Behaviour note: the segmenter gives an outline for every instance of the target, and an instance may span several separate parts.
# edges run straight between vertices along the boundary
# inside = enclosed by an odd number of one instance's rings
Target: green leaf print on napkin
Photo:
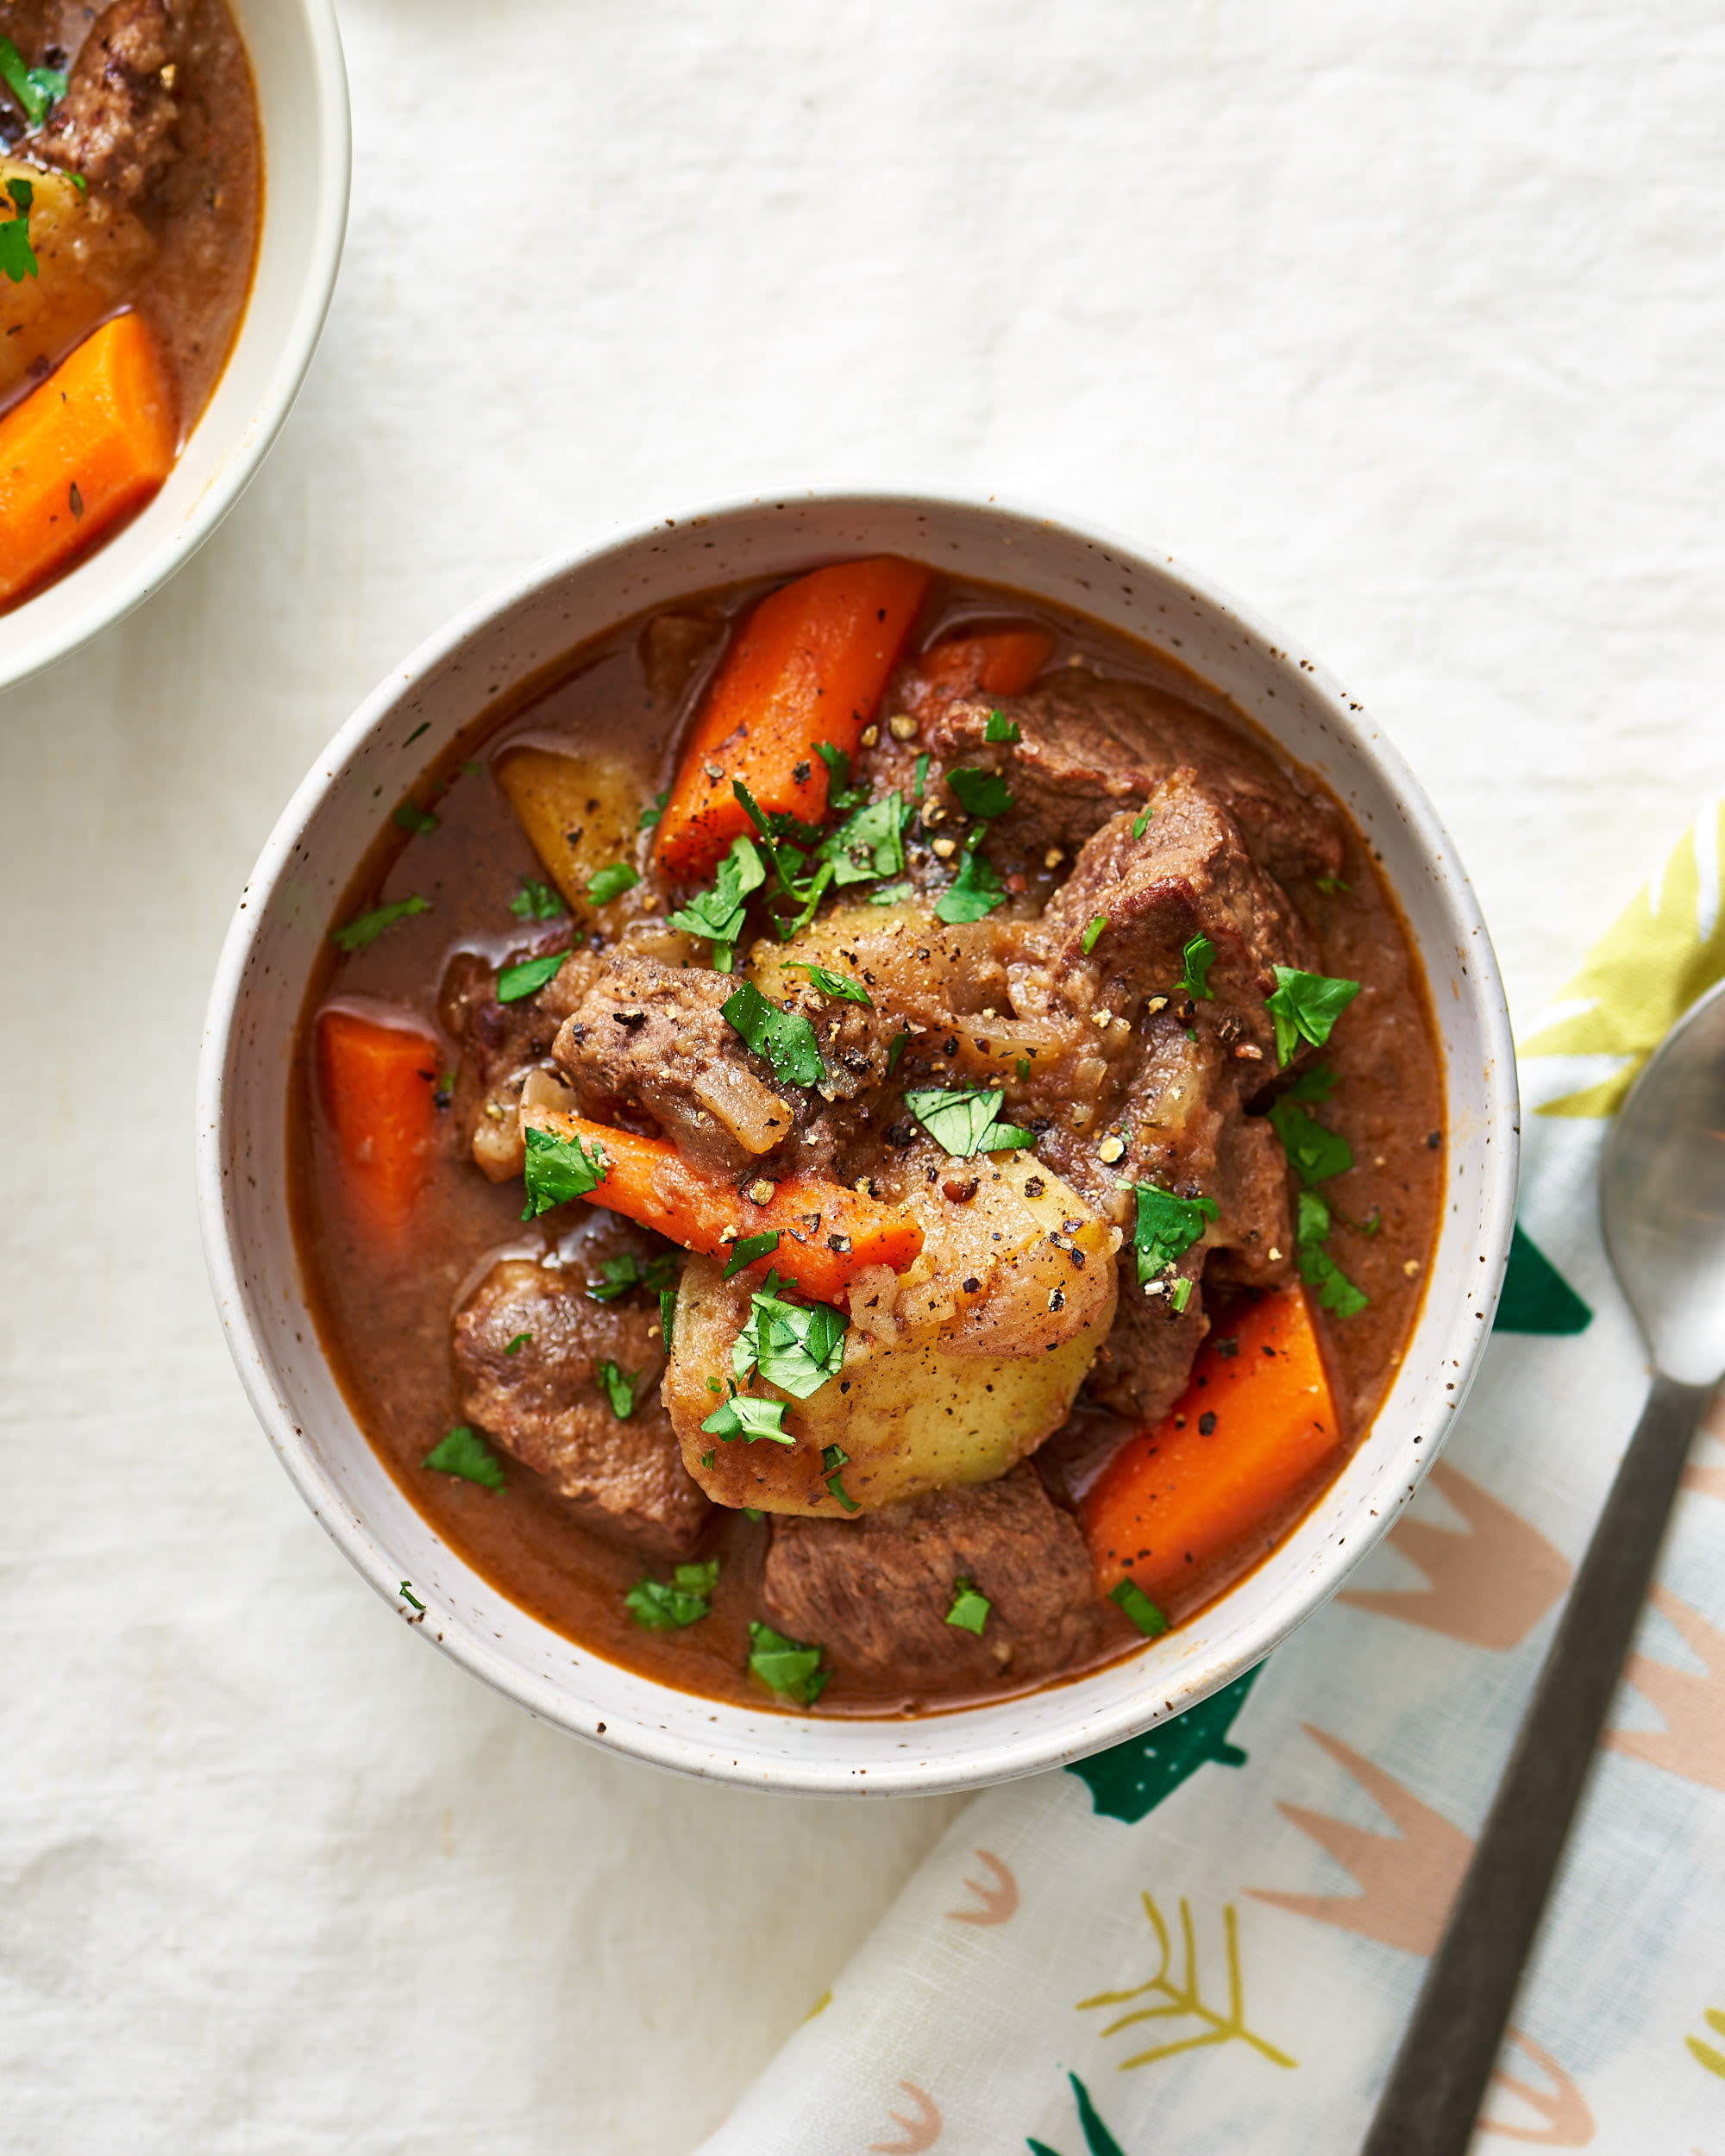
[[[1591,1321],[1592,1311],[1517,1223],[1493,1330],[1538,1335],[1572,1335],[1584,1331]]]
[[[1205,1701],[1191,1708],[1174,1720],[1065,1769],[1090,1785],[1095,1814],[1135,1823],[1145,1816],[1208,1761],[1236,1767],[1245,1764],[1247,1752],[1226,1740],[1230,1728],[1263,1666],[1262,1663]]]
[[[1088,2156],[1126,2156],[1124,2150],[1101,2118],[1084,2084],[1075,2073],[1069,2073]],[[1058,2156],[1058,2153],[1033,2137],[1027,2137],[1026,2145],[1035,2156]]]

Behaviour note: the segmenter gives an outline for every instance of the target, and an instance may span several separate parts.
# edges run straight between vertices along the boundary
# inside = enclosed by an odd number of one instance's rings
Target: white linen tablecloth
[[[958,1806],[797,1803],[677,1782],[561,1739],[490,1696],[376,1607],[303,1508],[251,1425],[206,1294],[190,1195],[191,1081],[207,979],[242,875],[292,784],[374,679],[446,616],[539,555],[703,499],[820,482],[914,483],[1026,496],[1107,521],[1200,562],[1321,651],[1402,744],[1460,841],[1494,927],[1517,1017],[1531,1018],[1725,773],[1715,685],[1721,649],[1725,20],[1697,1],[1266,6],[942,0],[918,8],[551,0],[346,0],[358,159],[350,246],[323,350],[274,457],[217,538],[153,605],[0,706],[0,877],[8,1026],[0,1174],[0,2150],[158,2156],[454,2151],[660,2156],[709,2132],[828,1984]]]

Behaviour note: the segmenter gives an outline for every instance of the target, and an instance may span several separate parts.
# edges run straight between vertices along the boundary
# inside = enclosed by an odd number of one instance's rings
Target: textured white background
[[[1719,204],[1725,197],[1725,17],[1702,0],[1363,0],[1357,5],[926,0],[916,7],[674,0],[344,0],[358,156],[351,235],[332,321],[304,395],[267,471],[206,552],[147,611],[0,707],[0,880],[7,1041],[0,1119],[0,2149],[89,2156],[477,2151],[659,2156],[707,2130],[829,1981],[953,1807],[829,1808],[684,1786],[542,1731],[443,1663],[351,1578],[254,1432],[206,1297],[190,1195],[191,1083],[205,987],[234,895],[291,785],[373,680],[448,614],[541,554],[702,498],[839,479],[1013,492],[1109,521],[1202,564],[1321,651],[1400,742],[1459,837],[1495,927],[1517,1017],[1527,1018],[1725,771],[1713,689],[1725,638]]]

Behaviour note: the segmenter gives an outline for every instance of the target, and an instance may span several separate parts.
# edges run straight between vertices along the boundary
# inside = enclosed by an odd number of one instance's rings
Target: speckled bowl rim
[[[206,1259],[227,1338],[255,1413],[301,1494],[357,1570],[390,1605],[466,1668],[535,1714],[637,1759],[745,1786],[815,1795],[928,1793],[968,1789],[1060,1765],[1124,1740],[1196,1702],[1250,1669],[1327,1601],[1411,1499],[1465,1399],[1488,1338],[1513,1231],[1519,1138],[1515,1067],[1505,1000],[1484,924],[1451,840],[1400,755],[1322,665],[1201,575],[1095,526],[996,500],[849,489],[756,498],[681,512],[554,559],[461,614],[387,677],[329,743],[282,813],[242,893],[215,974],[198,1080],[197,1184]],[[1174,1633],[1101,1670],[1027,1695],[910,1720],[788,1715],[700,1699],[635,1675],[538,1626],[438,1543],[430,1579],[403,1555],[413,1535],[380,1494],[356,1506],[342,1479],[378,1463],[354,1425],[326,1461],[298,1413],[288,1353],[278,1351],[235,1210],[246,1170],[234,1156],[241,1013],[267,926],[309,870],[308,829],[355,772],[405,787],[460,724],[440,726],[411,757],[386,737],[500,635],[588,584],[641,571],[647,606],[701,586],[698,576],[667,583],[663,563],[724,537],[746,552],[755,524],[785,540],[751,559],[755,574],[872,545],[910,550],[908,526],[933,532],[943,521],[1013,549],[1047,544],[1152,598],[1170,621],[1203,625],[1263,674],[1265,697],[1296,700],[1339,768],[1385,797],[1389,843],[1408,848],[1424,867],[1424,888],[1391,878],[1405,909],[1444,924],[1447,949],[1417,933],[1446,1049],[1451,1200],[1414,1338],[1387,1405],[1314,1511],[1249,1578]],[[1006,558],[998,580],[1059,594]],[[329,873],[327,908],[359,862],[358,850]],[[479,677],[487,700],[509,669],[489,658]],[[417,1618],[398,1595],[405,1575],[430,1607]],[[1464,1041],[1477,1066],[1458,1073],[1453,1041]],[[550,654],[533,651],[514,670],[523,679]],[[469,678],[469,723],[482,709],[480,687]],[[1401,1398],[1417,1351],[1418,1384]],[[285,1156],[285,1123],[269,1140]],[[522,1646],[499,1645],[525,1625]]]

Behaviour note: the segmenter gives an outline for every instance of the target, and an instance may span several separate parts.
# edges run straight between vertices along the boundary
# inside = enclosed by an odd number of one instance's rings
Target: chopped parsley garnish
[[[822,1465],[825,1487],[846,1512],[854,1514],[861,1509],[860,1505],[850,1496],[844,1485],[842,1470],[849,1463],[849,1456],[837,1445],[823,1448]]]
[[[902,902],[914,895],[914,887],[907,881],[900,881],[881,888],[869,894],[868,902],[872,906],[885,906]]]
[[[979,825],[963,852],[957,875],[938,899],[934,909],[938,918],[950,925],[979,920],[1004,901],[1007,891],[998,873],[976,848],[984,827]]]
[[[812,985],[819,993],[828,999],[846,1000],[873,1009],[872,1000],[864,987],[849,976],[831,970],[818,964],[793,961],[795,969],[807,972]]]
[[[1333,1094],[1338,1082],[1335,1071],[1328,1064],[1315,1064],[1299,1074],[1283,1089],[1282,1099],[1300,1101],[1323,1101]]]
[[[66,72],[42,67],[27,67],[14,41],[9,37],[0,37],[0,76],[11,89],[23,110],[32,129],[40,128],[53,105],[66,96],[69,79]]]
[[[1183,1314],[1190,1301],[1194,1283],[1190,1276],[1180,1276],[1174,1281],[1169,1293],[1169,1300],[1170,1306],[1176,1314]]]
[[[902,875],[906,867],[902,839],[906,807],[900,793],[895,791],[857,810],[837,830],[821,840],[816,852],[831,868],[836,888],[881,878]]]
[[[413,835],[428,834],[440,828],[438,818],[410,798],[400,804],[393,812],[392,821],[401,830]]]
[[[643,807],[637,819],[637,830],[643,831],[656,827],[659,823],[668,800],[668,789],[656,794],[651,803]]]
[[[668,1359],[672,1351],[674,1320],[677,1300],[677,1289],[667,1288],[660,1290],[659,1297],[663,1351]]]
[[[566,949],[505,968],[498,975],[496,994],[500,1004],[521,1000],[543,988],[555,975],[571,953]]]
[[[494,1492],[501,1492],[505,1486],[501,1465],[485,1439],[468,1426],[459,1426],[450,1430],[422,1462],[425,1468],[481,1484]]]
[[[927,778],[932,761],[930,753],[921,752],[915,760],[913,793],[913,800],[919,805],[925,799]]]
[[[1208,984],[1208,973],[1216,954],[1215,945],[1207,936],[1198,934],[1190,938],[1182,948],[1182,993],[1190,1000],[1212,1000]]]
[[[663,1630],[682,1628],[708,1615],[719,1571],[718,1558],[678,1564],[668,1584],[649,1576],[643,1578],[624,1595],[624,1602],[637,1623],[644,1628]]]
[[[841,1369],[850,1318],[828,1304],[794,1305],[775,1294],[769,1288],[754,1294],[749,1319],[731,1348],[731,1368],[739,1384],[747,1382],[751,1369],[757,1368],[762,1379],[800,1400],[812,1396]]]
[[[599,1280],[586,1282],[589,1297],[602,1303],[612,1302],[639,1287],[661,1294],[676,1279],[679,1261],[675,1253],[662,1253],[643,1260],[638,1253],[631,1250],[616,1257],[600,1260]]]
[[[643,1373],[624,1373],[614,1361],[604,1358],[595,1365],[595,1379],[606,1397],[614,1416],[619,1421],[630,1420],[635,1412],[637,1390]]]
[[[1327,1042],[1337,1018],[1359,992],[1360,982],[1305,972],[1277,965],[1273,968],[1277,986],[1264,1005],[1275,1022],[1277,1062],[1285,1067],[1303,1041],[1320,1047]]]
[[[400,920],[430,911],[430,901],[417,893],[372,910],[359,916],[343,926],[331,931],[330,938],[342,951],[350,954],[364,950]],[[0,227],[0,235],[8,228]]]
[[[751,983],[744,981],[721,1006],[722,1014],[752,1050],[763,1056],[781,1082],[812,1087],[824,1082],[827,1075],[810,1020],[800,1014],[789,1012],[769,1002]]]
[[[723,1279],[729,1280],[751,1263],[778,1250],[781,1232],[775,1229],[738,1239],[731,1246],[732,1254],[722,1275]]]
[[[531,1220],[560,1204],[590,1194],[600,1186],[608,1170],[602,1148],[595,1144],[590,1152],[579,1137],[566,1139],[537,1127],[525,1131],[524,1187],[529,1203],[521,1218]]]
[[[668,918],[671,927],[727,945],[734,943],[742,934],[745,920],[747,896],[766,882],[767,870],[755,843],[746,837],[738,837],[718,869],[714,883]]]
[[[785,815],[765,813],[742,780],[733,780],[732,792],[756,829],[781,892],[800,910],[794,918],[779,917],[776,925],[781,940],[791,941],[811,918],[834,875],[833,864],[825,861],[812,874],[807,874],[808,858],[797,844],[780,842],[799,837],[810,845],[820,837],[819,830]]]
[[[1315,879],[1315,888],[1325,895],[1351,893],[1352,887],[1349,881],[1338,876],[1325,875]]]
[[[1032,1132],[998,1122],[1005,1098],[999,1089],[980,1087],[963,1090],[910,1089],[904,1095],[906,1105],[932,1138],[955,1158],[966,1158],[982,1153],[1031,1147],[1036,1143]]]
[[[970,1578],[960,1578],[955,1583],[953,1601],[944,1620],[946,1624],[968,1631],[981,1637],[992,1608],[991,1601],[977,1589]]]
[[[423,1612],[427,1606],[411,1592],[411,1583],[405,1578],[399,1583],[398,1590],[398,1596],[417,1611]]]
[[[740,1438],[750,1444],[762,1437],[781,1445],[794,1445],[796,1438],[783,1429],[783,1421],[790,1403],[739,1393],[726,1399],[700,1426],[702,1430],[728,1441]]]
[[[1092,952],[1098,940],[1109,924],[1108,918],[1105,915],[1098,915],[1093,918],[1083,931],[1081,939],[1081,946],[1083,953],[1087,956]]]
[[[1369,1299],[1341,1270],[1325,1246],[1332,1227],[1330,1209],[1322,1197],[1314,1191],[1303,1188],[1297,1194],[1296,1263],[1302,1278],[1315,1289],[1320,1307],[1340,1317],[1351,1316],[1368,1307]]]
[[[1134,841],[1141,841],[1155,812],[1146,806],[1133,820],[1132,826],[1132,835]]]
[[[830,1672],[819,1670],[823,1648],[793,1641],[757,1620],[750,1624],[751,1648],[748,1661],[749,1670],[775,1692],[804,1705],[812,1704],[827,1681]]]
[[[827,768],[829,777],[827,807],[830,814],[845,815],[862,805],[867,797],[864,790],[851,785],[851,755],[830,743],[823,742],[816,744],[817,752]]]
[[[39,273],[38,261],[28,237],[28,219],[34,191],[32,182],[15,178],[7,183],[7,191],[14,206],[14,217],[0,226],[0,276],[7,277],[21,285],[26,277],[35,278]]]
[[[1136,1188],[1136,1218],[1134,1235],[1138,1284],[1145,1286],[1176,1263],[1204,1234],[1207,1224],[1219,1216],[1218,1202],[1211,1197],[1185,1198],[1154,1184],[1138,1183]]]
[[[887,1074],[889,1079],[895,1074],[911,1039],[909,1031],[901,1031],[894,1037],[888,1045],[887,1062]]]
[[[523,1347],[531,1343],[534,1335],[530,1332],[523,1332],[514,1336],[508,1343],[504,1351],[505,1355],[511,1357],[517,1355]]]
[[[597,906],[608,904],[639,883],[638,873],[630,863],[619,861],[599,869],[590,880],[586,888],[589,901]]]
[[[1007,813],[1013,807],[1014,797],[997,772],[982,768],[959,767],[946,773],[947,783],[968,815],[992,821]]]
[[[1345,1138],[1315,1120],[1295,1100],[1285,1095],[1273,1104],[1267,1114],[1291,1165],[1307,1187],[1347,1171],[1354,1165],[1351,1147]]]
[[[1003,712],[997,709],[991,711],[986,723],[983,737],[986,742],[993,743],[1018,743],[1021,739],[1021,730],[1016,723],[1007,719]]]
[[[518,918],[547,920],[563,917],[566,909],[560,894],[548,884],[523,877],[522,888],[510,902],[509,910]]]
[[[1153,1638],[1167,1631],[1170,1626],[1166,1616],[1134,1582],[1128,1578],[1123,1579],[1110,1592],[1108,1599],[1114,1602],[1145,1636]]]

